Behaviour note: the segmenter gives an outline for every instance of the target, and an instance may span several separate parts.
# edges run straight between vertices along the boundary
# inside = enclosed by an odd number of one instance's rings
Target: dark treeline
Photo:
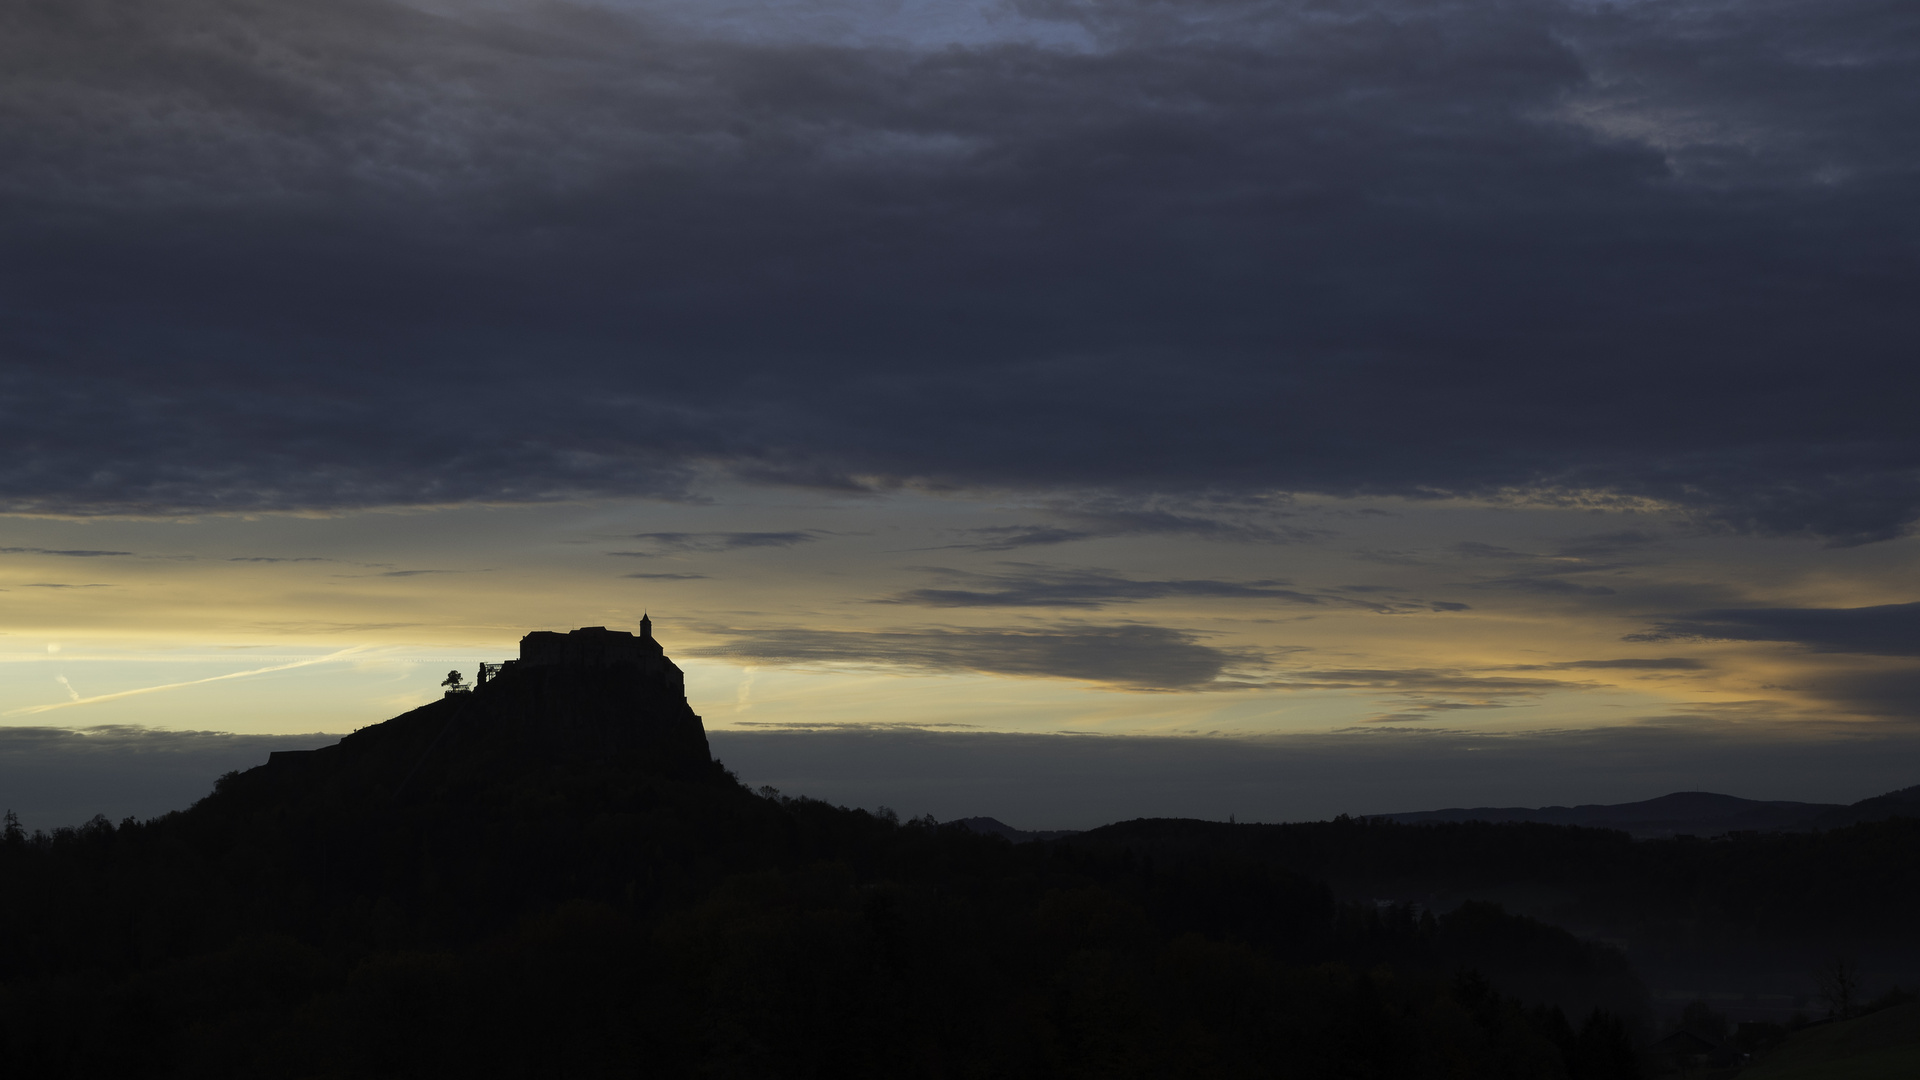
[[[1114,824],[1076,838],[1076,843],[1168,859],[1227,856],[1281,867],[1332,883],[1343,894],[1391,898],[1447,908],[1468,897],[1512,896],[1552,923],[1633,939],[1636,964],[1692,958],[1695,970],[1762,955],[1784,957],[1810,976],[1815,959],[1836,955],[1885,956],[1887,963],[1909,965],[1920,950],[1920,924],[1913,919],[1913,897],[1920,894],[1920,819],[1908,817],[1853,825],[1818,833],[1746,833],[1708,840],[1687,837],[1639,842],[1612,830],[1523,823],[1454,823],[1408,826],[1369,818],[1286,825],[1240,825],[1181,820],[1143,820]]]
[[[767,801],[643,784],[628,801],[556,844],[461,842],[400,826],[410,843],[376,845],[320,882],[289,874],[260,848],[180,827],[198,814],[116,829],[101,822],[56,838],[7,845],[6,1064],[34,1076],[233,1075],[612,1074],[646,1064],[668,1075],[815,1076],[871,1075],[1621,1077],[1638,1075],[1629,1023],[1638,1016],[1638,986],[1617,956],[1487,905],[1469,905],[1442,918],[1333,902],[1326,890],[1300,877],[1234,860],[1209,860],[1171,876],[1121,856],[1007,843],[922,821],[903,824],[806,800]],[[674,804],[703,812],[690,839],[728,846],[728,821],[772,842],[759,866],[695,857],[638,865],[622,849],[661,850],[654,828]],[[1478,972],[1479,962],[1615,996],[1623,1011],[1590,1010],[1576,1026],[1554,1005],[1502,994]],[[574,860],[554,849],[606,859],[582,874],[540,876]]]
[[[1481,903],[1443,914],[1338,901],[1325,884],[1267,858],[1200,849],[1176,858],[1114,844],[1012,844],[963,829],[745,790],[717,766],[663,765],[657,746],[557,743],[513,718],[505,695],[453,697],[352,736],[328,751],[229,776],[195,808],[150,822],[94,823],[48,836],[9,831],[0,845],[0,1048],[8,1075],[43,1077],[545,1075],[803,1077],[918,1076],[1182,1076],[1624,1078],[1641,1073],[1633,1046],[1647,1034],[1646,995],[1619,953]]]
[[[1193,820],[1159,819],[1118,823],[1078,836],[1075,841],[1181,858],[1202,852],[1236,855],[1363,887],[1388,895],[1470,889],[1510,881],[1567,888],[1571,912],[1656,918],[1682,916],[1738,933],[1786,936],[1840,924],[1873,934],[1920,938],[1910,902],[1920,887],[1920,819],[1905,817],[1814,833],[1746,833],[1708,840],[1687,837],[1636,842],[1619,831],[1526,823],[1449,823],[1402,826],[1379,819],[1342,818],[1331,822],[1238,826]]]

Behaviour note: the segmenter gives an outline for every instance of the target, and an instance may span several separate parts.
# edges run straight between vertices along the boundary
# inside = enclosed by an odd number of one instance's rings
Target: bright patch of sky
[[[510,658],[523,632],[591,625],[629,627],[649,611],[668,650],[689,673],[689,697],[714,730],[891,724],[974,731],[1257,736],[1371,726],[1519,731],[1714,717],[1752,723],[1880,719],[1879,704],[1844,692],[1847,679],[1897,677],[1904,658],[1826,654],[1786,642],[1647,638],[1663,618],[1705,609],[1865,607],[1918,593],[1914,540],[1828,551],[1807,542],[1704,535],[1657,514],[1433,503],[1305,501],[1118,514],[1062,500],[897,496],[811,499],[742,487],[703,503],[614,502],[575,506],[178,521],[12,519],[14,543],[0,561],[0,711],[8,724],[126,724],[263,733],[351,730],[436,698],[447,670]]]

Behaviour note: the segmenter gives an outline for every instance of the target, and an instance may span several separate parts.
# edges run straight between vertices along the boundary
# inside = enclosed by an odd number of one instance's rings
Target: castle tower
[[[647,613],[643,613],[643,617],[640,621],[640,637],[644,640],[652,640],[651,620]]]

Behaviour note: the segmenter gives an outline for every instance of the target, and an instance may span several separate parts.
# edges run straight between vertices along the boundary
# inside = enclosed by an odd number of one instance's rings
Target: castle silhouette
[[[685,697],[684,673],[666,656],[662,645],[653,638],[651,616],[643,614],[638,635],[601,626],[580,628],[566,633],[533,631],[521,638],[519,658],[499,664],[482,663],[476,686],[484,687],[493,679],[510,672],[538,668],[595,669],[623,669],[666,692]]]
[[[503,782],[543,768],[621,769],[673,778],[711,780],[723,775],[711,758],[702,720],[686,701],[684,674],[653,637],[651,617],[642,617],[638,635],[595,625],[567,632],[535,631],[522,637],[518,659],[483,665],[473,692],[456,692],[395,718],[357,731],[333,745],[309,751],[273,751],[268,770],[282,777],[300,776],[319,784],[326,776],[427,801],[475,782]]]

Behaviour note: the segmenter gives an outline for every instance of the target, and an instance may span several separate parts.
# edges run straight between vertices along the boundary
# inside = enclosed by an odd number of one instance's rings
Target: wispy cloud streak
[[[326,663],[367,651],[372,646],[355,646],[322,656],[292,662],[192,680],[157,685],[85,697],[76,697],[72,700],[9,710],[1,716],[37,715],[54,710],[120,699],[145,694],[243,678]]]

